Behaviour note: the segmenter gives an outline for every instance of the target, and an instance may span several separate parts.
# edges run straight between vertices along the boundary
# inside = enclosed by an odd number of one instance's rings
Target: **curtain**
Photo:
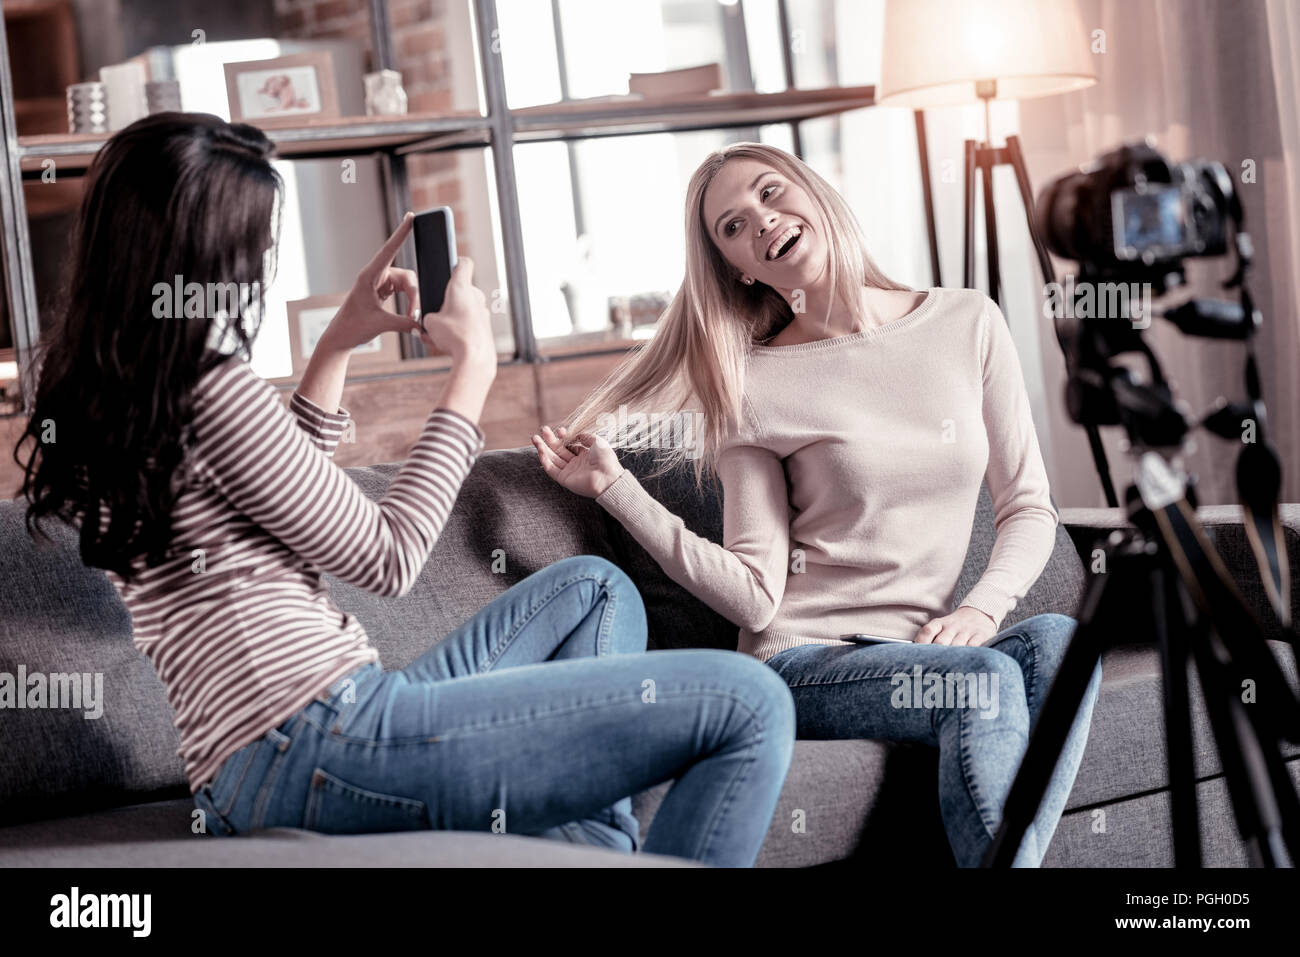
[[[1284,479],[1281,501],[1300,502],[1300,111],[1297,106],[1300,5],[1291,0],[1146,0],[1080,0],[1085,27],[1093,37],[1098,84],[1080,92],[1023,101],[1019,106],[1019,129],[1036,197],[1049,180],[1113,147],[1151,134],[1157,148],[1173,161],[1202,157],[1225,164],[1241,197],[1257,257],[1248,282],[1265,321],[1255,340],[1268,414],[1267,432],[1281,454]],[[1172,324],[1157,318],[1146,334],[1176,392],[1199,418],[1218,398],[1244,399],[1244,344],[1185,337]],[[1040,412],[1052,433],[1048,465],[1058,505],[1105,504],[1084,431],[1070,420],[1063,404],[1064,362],[1054,338],[1041,329],[1037,339],[1046,406]],[[1241,446],[1198,429],[1185,465],[1198,476],[1197,493],[1202,504],[1236,503],[1235,462]],[[1223,298],[1230,259],[1188,260],[1189,293]],[[1102,433],[1118,495],[1131,483],[1133,469],[1121,445],[1121,429],[1108,427]],[[1017,195],[1010,189],[998,192],[999,225],[1025,218]],[[1056,262],[1058,278],[1074,263]]]

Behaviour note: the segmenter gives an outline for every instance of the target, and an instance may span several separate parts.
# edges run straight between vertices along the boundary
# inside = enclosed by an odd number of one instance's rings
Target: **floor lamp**
[[[959,0],[886,0],[881,78],[875,92],[878,105],[909,106],[919,111],[928,107],[983,102],[985,115],[984,141],[964,141],[965,181],[963,287],[975,287],[975,179],[978,172],[982,185],[986,237],[989,296],[1003,306],[992,174],[995,167],[1009,164],[1014,170],[1030,233],[1045,283],[1055,279],[1048,252],[1033,222],[1031,185],[1017,136],[1009,136],[1004,147],[993,146],[990,123],[990,102],[995,99],[1022,99],[1077,90],[1097,82],[1088,38],[1074,0],[982,0],[978,4]],[[922,158],[928,222],[933,222],[927,164]]]
[[[1018,138],[1012,134],[1002,148],[992,145],[990,105],[994,99],[1024,99],[1078,90],[1097,83],[1090,38],[1074,0],[885,0],[881,77],[874,97],[879,105],[909,106],[917,111],[918,141],[924,144],[924,108],[982,101],[985,115],[984,141],[965,140],[963,288],[975,288],[975,179],[978,171],[982,187],[985,223],[988,294],[1006,312],[1001,281],[992,171],[1003,164],[1013,167],[1028,229],[1045,285],[1056,280],[1049,254],[1034,221],[1032,189]],[[1118,504],[1097,425],[1084,425],[1108,503]],[[933,213],[927,158],[922,152],[922,176],[933,258]]]

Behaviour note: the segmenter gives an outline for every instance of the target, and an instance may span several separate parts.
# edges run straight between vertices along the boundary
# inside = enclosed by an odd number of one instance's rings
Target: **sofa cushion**
[[[606,849],[526,836],[456,831],[434,831],[335,836],[288,828],[269,829],[245,836],[225,838],[191,833],[193,802],[181,799],[117,808],[79,816],[0,828],[0,867],[486,867],[695,867],[692,861],[661,855],[621,853]]]
[[[110,806],[140,799],[139,795],[184,788],[183,765],[177,753],[180,744],[164,688],[149,661],[131,643],[130,616],[103,572],[81,564],[77,533],[59,521],[44,525],[52,541],[30,538],[24,527],[24,511],[16,501],[0,501],[0,675],[91,675],[90,689],[103,688],[96,718],[84,708],[6,708],[0,721],[0,824],[38,816],[51,816],[84,808]]]

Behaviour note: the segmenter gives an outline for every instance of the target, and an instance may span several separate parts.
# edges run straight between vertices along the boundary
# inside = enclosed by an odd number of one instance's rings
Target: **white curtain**
[[[1160,150],[1174,160],[1201,157],[1222,161],[1232,175],[1245,209],[1245,228],[1255,241],[1256,257],[1250,285],[1265,321],[1256,343],[1269,418],[1268,432],[1281,453],[1284,474],[1283,501],[1300,502],[1300,111],[1297,106],[1300,4],[1292,0],[1145,0],[1079,0],[1085,26],[1094,36],[1098,85],[1076,93],[1024,101],[1019,108],[1019,128],[1035,193],[1053,177],[1119,144],[1152,134]],[[1195,413],[1206,412],[1217,397],[1244,399],[1244,347],[1238,343],[1186,338],[1171,324],[1159,319],[1146,333],[1175,389]],[[1048,465],[1057,501],[1061,506],[1105,504],[1083,430],[1069,419],[1063,405],[1064,364],[1054,338],[1040,330],[1037,340],[1046,406],[1037,410],[1052,431]],[[1199,476],[1198,494],[1203,504],[1237,502],[1234,466],[1241,447],[1200,431],[1187,465]],[[1187,276],[1196,295],[1223,296],[1218,283],[1229,275],[1227,260],[1191,260]],[[1119,446],[1119,429],[1102,431],[1119,495],[1132,479],[1130,463]],[[998,187],[999,225],[1025,218],[1017,194]],[[1024,266],[1004,263],[1004,283]],[[958,277],[945,266],[945,279],[952,284]],[[1072,263],[1058,262],[1058,276]]]

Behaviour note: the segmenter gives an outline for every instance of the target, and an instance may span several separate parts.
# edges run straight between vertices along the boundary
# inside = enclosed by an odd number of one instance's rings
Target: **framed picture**
[[[248,122],[263,127],[299,126],[303,120],[336,118],[340,115],[331,54],[327,51],[316,51],[266,60],[224,63],[229,109],[232,122]]]
[[[293,374],[296,379],[302,375],[320,337],[346,298],[347,293],[334,293],[286,302]],[[397,332],[385,332],[354,349],[349,364],[350,370],[358,370],[400,361],[401,355]]]

